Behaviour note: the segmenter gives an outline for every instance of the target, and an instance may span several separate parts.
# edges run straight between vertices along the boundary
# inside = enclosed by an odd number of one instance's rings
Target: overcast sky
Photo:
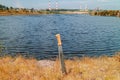
[[[81,4],[82,9],[84,9],[86,5],[91,9],[95,9],[96,7],[100,7],[102,9],[119,9],[120,11],[120,0],[54,0],[50,0],[51,2],[51,7],[54,8],[55,8],[55,5],[56,1],[58,2],[58,5],[60,9],[64,9],[62,8],[69,9],[79,9]],[[16,7],[31,8],[44,9],[48,8],[48,4],[49,0],[4,0],[0,0],[0,3],[10,7],[11,6]]]

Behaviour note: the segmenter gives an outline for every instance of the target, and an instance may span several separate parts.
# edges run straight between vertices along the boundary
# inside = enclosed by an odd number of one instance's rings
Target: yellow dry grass
[[[49,67],[50,66],[44,66],[41,64],[39,64],[37,60],[33,59],[26,59],[20,56],[15,58],[9,57],[1,57],[0,60],[0,80],[120,80],[120,55],[116,55],[112,57],[110,57],[104,56],[96,58],[94,58],[84,57],[79,59],[75,58],[74,60],[65,60],[66,67],[67,71],[67,73],[66,75],[62,75],[60,69],[59,61],[57,60],[55,61],[53,66]],[[44,64],[46,64],[45,62]]]

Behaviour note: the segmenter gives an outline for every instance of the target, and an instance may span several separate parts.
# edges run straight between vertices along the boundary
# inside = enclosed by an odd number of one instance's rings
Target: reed
[[[60,66],[59,60],[58,59],[55,61],[51,61],[45,60],[38,61],[35,59],[31,58],[27,59],[22,57],[23,56],[15,57],[14,58],[9,56],[3,57],[0,58],[0,80],[120,80],[120,54],[118,54],[112,57],[105,56],[97,57],[89,58],[91,57],[75,58],[72,60],[65,60],[66,67],[67,73],[66,75],[61,75]],[[41,63],[42,61],[44,63]],[[47,63],[49,62],[49,64]]]

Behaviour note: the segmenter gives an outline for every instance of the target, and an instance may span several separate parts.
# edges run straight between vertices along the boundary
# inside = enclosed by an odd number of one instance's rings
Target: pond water
[[[114,53],[120,51],[120,18],[114,17],[103,17],[99,16],[79,15],[73,14],[65,15],[61,14],[57,14],[55,15],[41,15],[21,16],[0,16],[0,44],[5,47],[4,51],[2,52],[12,55],[20,54],[25,55],[29,55],[39,59],[42,58],[49,58],[56,57],[58,54],[56,37],[54,36],[58,33],[62,34],[61,35],[63,46],[63,50],[66,57],[70,57],[79,56],[79,57],[84,56],[93,56],[108,55],[110,56],[116,54]]]

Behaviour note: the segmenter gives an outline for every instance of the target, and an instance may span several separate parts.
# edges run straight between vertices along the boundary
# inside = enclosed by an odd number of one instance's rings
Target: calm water
[[[0,16],[0,41],[1,45],[5,47],[4,52],[13,55],[18,54],[29,55],[33,56],[37,58],[46,58],[53,57],[57,56],[57,42],[55,36],[55,34],[60,33],[62,38],[63,43],[63,47],[64,53],[66,57],[81,56],[85,55],[90,56],[97,56],[105,54],[110,56],[114,54],[119,51],[120,51],[120,18],[112,17],[103,17],[84,15],[41,15],[37,16]]]

